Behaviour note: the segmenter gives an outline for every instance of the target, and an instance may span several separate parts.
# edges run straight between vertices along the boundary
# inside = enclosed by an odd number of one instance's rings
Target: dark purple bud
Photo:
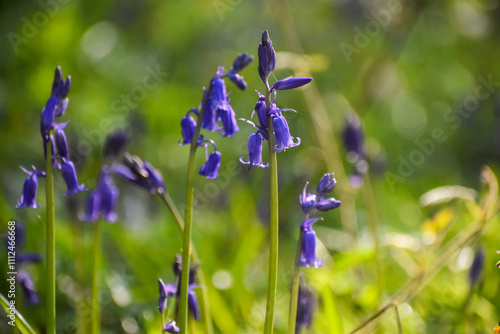
[[[268,168],[268,163],[264,165],[262,161],[262,138],[259,133],[255,133],[250,135],[248,143],[249,161],[245,162],[242,156],[239,161],[242,163],[250,165],[249,171],[253,164],[262,168]]]
[[[284,117],[280,116],[274,116],[273,119],[273,125],[276,138],[276,144],[274,148],[275,152],[280,152],[288,148],[294,147],[300,145],[301,140],[297,136],[297,142],[294,142],[294,137],[291,137],[288,125]]]
[[[215,76],[212,80],[212,87],[210,96],[210,100],[212,101],[214,105],[216,105],[227,102],[227,95],[226,90],[225,81],[219,77]]]
[[[179,140],[179,145],[183,145],[190,144],[192,141],[196,126],[196,120],[191,116],[186,116],[181,119],[181,132],[183,139],[182,144]]]
[[[240,71],[250,64],[253,60],[253,56],[248,56],[247,52],[239,54],[233,63],[233,65],[231,71],[232,72],[236,73]]]
[[[300,195],[299,199],[303,212],[307,214],[309,211],[313,209],[316,202],[316,195],[314,194],[307,193],[307,187],[309,183],[310,182],[307,182],[303,189],[303,193]]]
[[[205,109],[202,125],[202,128],[211,131],[215,131],[220,130],[220,128],[216,123],[216,114],[217,106],[212,100],[208,100],[206,104]],[[194,129],[193,132],[194,134]]]
[[[272,42],[269,37],[267,30],[262,33],[262,42],[263,43],[259,44],[258,50],[259,66],[258,71],[261,78],[264,83],[266,82],[267,78],[274,69],[276,61],[276,54],[272,45]]]
[[[64,196],[77,193],[79,191],[84,191],[88,189],[83,184],[79,185],[76,173],[75,167],[72,161],[64,159],[63,158],[63,162],[61,166],[61,172],[64,179],[68,188],[68,192]]]
[[[261,129],[267,130],[267,111],[266,104],[264,100],[264,97],[260,98],[259,97],[259,101],[256,104],[254,111],[257,115],[260,125]]]
[[[333,198],[329,198],[321,200],[315,205],[315,207],[317,210],[325,212],[339,207],[341,206],[341,202]]]
[[[131,154],[126,153],[123,159],[124,165],[117,164],[113,164],[111,171],[120,177],[124,178],[126,180],[131,181],[143,188],[149,189],[148,176],[149,175],[144,165],[144,163],[139,157],[130,155]]]
[[[59,99],[64,99],[67,95],[68,94],[71,87],[71,76],[68,76],[66,80],[63,80],[62,70],[61,70],[60,66],[58,66],[55,71],[54,82],[53,80],[52,91],[51,96],[57,97]]]
[[[320,260],[316,259],[316,234],[312,227],[312,225],[321,218],[312,218],[308,219],[301,224],[301,229],[303,232],[302,243],[301,256],[298,264],[299,266],[308,267],[312,266],[315,268],[321,267],[323,265],[324,259]]]
[[[239,75],[240,74],[233,73],[229,73],[228,76],[231,81],[241,90],[245,90],[247,88],[247,84],[244,80],[244,77]]]
[[[273,86],[272,85],[271,91],[280,90],[286,90],[300,87],[307,84],[312,81],[312,78],[287,78],[285,79],[277,81]]]
[[[478,282],[484,267],[484,254],[481,248],[478,248],[476,251],[469,273],[469,280],[471,287],[474,287]]]
[[[57,97],[50,97],[41,113],[41,133],[42,137],[44,140],[48,140],[50,131],[53,127],[54,120],[55,114],[55,110],[56,106],[59,101]]]
[[[165,332],[172,333],[179,333],[180,331],[179,326],[178,328],[175,321],[170,321],[165,325],[164,330]]]
[[[349,162],[353,163],[359,159],[364,159],[365,154],[364,151],[364,134],[360,119],[359,119],[355,113],[350,113],[346,118],[345,124],[342,133],[343,143],[345,148],[348,153],[348,158]]]
[[[229,104],[223,103],[217,110],[216,117],[217,121],[221,121],[223,125],[223,131],[219,133],[225,137],[231,137],[236,133],[234,132],[240,131],[236,121],[235,112]]]
[[[31,172],[22,167],[19,167],[30,176],[25,180],[21,197],[17,202],[16,208],[28,207],[33,208],[38,208],[42,205],[36,204],[36,196],[38,188],[38,177],[44,177],[45,173],[33,167],[35,171]]]
[[[200,312],[196,294],[193,288],[189,286],[188,293],[188,307],[194,317],[194,319],[198,321],[200,318]]]
[[[204,165],[200,167],[199,174],[204,176],[208,179],[216,179],[218,176],[218,171],[220,166],[221,158],[221,153],[216,151],[216,152],[211,153],[208,157],[205,164]]]
[[[119,193],[118,188],[114,184],[113,180],[110,174],[105,169],[101,173],[101,177],[99,183],[97,191],[99,192],[101,199],[101,203],[100,211],[102,215],[103,219],[109,222],[115,222],[117,218],[117,215],[115,211],[115,208]]]
[[[106,137],[106,140],[104,146],[104,157],[107,159],[115,159],[119,157],[124,151],[129,141],[129,137],[126,131],[119,129],[114,132]]]
[[[101,195],[98,190],[93,190],[95,191],[90,192],[87,199],[86,209],[84,215],[79,218],[83,221],[96,222],[99,218],[99,214],[101,206]]]
[[[24,300],[27,305],[31,305],[39,303],[39,298],[36,292],[34,284],[31,279],[28,273],[24,271],[20,271],[17,275],[17,280],[20,286],[24,296]]]
[[[166,303],[168,298],[174,296],[176,292],[175,290],[175,286],[172,284],[164,284],[164,282],[160,279],[158,280],[159,288],[159,295],[160,295],[158,303],[158,307],[161,314],[163,314],[164,311],[166,307]]]
[[[296,332],[297,332],[304,328],[309,327],[312,323],[313,315],[316,302],[314,294],[309,290],[303,279],[301,279],[299,287],[298,298],[297,310],[296,321]]]
[[[334,177],[334,173],[326,173],[321,179],[318,184],[317,189],[317,193],[318,197],[323,198],[329,195],[329,194],[334,188],[336,184],[336,180]]]
[[[55,145],[57,149],[57,152],[58,156],[67,160],[69,159],[68,148],[68,146],[64,130],[62,129],[56,129],[54,132],[55,141]]]

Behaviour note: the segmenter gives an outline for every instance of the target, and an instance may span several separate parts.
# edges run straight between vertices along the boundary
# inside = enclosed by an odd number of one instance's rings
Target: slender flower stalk
[[[98,219],[96,223],[95,230],[93,250],[93,260],[92,283],[92,333],[96,334],[100,333],[100,309],[98,297],[99,284],[98,283],[99,274],[101,267],[101,259],[102,227],[103,223],[102,219]]]
[[[300,281],[300,276],[301,272],[298,263],[300,261],[301,253],[301,248],[303,236],[303,232],[301,229],[300,232],[297,245],[297,249],[295,259],[294,272],[292,280],[292,288],[290,300],[289,315],[288,329],[287,334],[295,334],[296,321],[297,315],[297,310],[298,300]]]
[[[268,334],[273,333],[273,330],[275,311],[277,283],[278,267],[278,241],[279,230],[278,185],[277,153],[274,149],[276,139],[274,134],[272,118],[268,117],[267,123],[269,136],[268,138],[269,156],[270,186],[270,238],[269,261],[268,286],[264,333]],[[269,90],[269,85],[266,81],[267,92],[265,101],[267,106],[271,106],[271,93]]]
[[[46,305],[46,333],[56,333],[56,307],[55,284],[55,221],[54,198],[54,182],[52,166],[52,159],[48,158],[46,160],[46,184],[45,188],[46,192],[46,271],[46,294],[47,298]],[[47,141],[44,146],[49,157],[53,155],[51,142]]]
[[[187,180],[186,206],[185,213],[185,223],[183,231],[183,246],[182,261],[181,288],[179,312],[179,318],[178,318],[180,333],[185,334],[187,333],[188,316],[188,295],[189,275],[191,248],[190,239],[191,241],[192,216],[193,212],[194,190],[195,162],[195,157],[196,151],[199,145],[196,139],[190,146],[190,151],[188,163]],[[207,92],[206,91],[202,103],[202,108],[200,108],[198,121],[192,138],[199,138],[203,118],[205,113]]]

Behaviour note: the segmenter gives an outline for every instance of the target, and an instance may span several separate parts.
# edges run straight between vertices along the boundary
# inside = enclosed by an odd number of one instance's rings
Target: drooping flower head
[[[303,233],[302,243],[301,247],[301,254],[299,262],[299,266],[308,267],[312,266],[315,268],[321,267],[323,265],[324,259],[320,260],[316,259],[316,234],[312,227],[315,222],[323,218],[311,218],[305,220],[301,225],[301,229]]]
[[[45,172],[39,170],[32,166],[34,170],[33,172],[27,170],[21,166],[20,167],[23,171],[29,175],[27,179],[25,180],[21,197],[17,202],[16,208],[28,207],[33,208],[38,208],[42,205],[36,203],[36,196],[38,188],[38,177],[45,177]]]
[[[268,168],[269,164],[267,163],[264,165],[262,161],[262,139],[261,134],[258,132],[250,135],[249,141],[248,143],[249,161],[245,162],[241,156],[240,162],[244,164],[249,164],[249,171],[253,165],[263,168]]]
[[[294,141],[295,138],[290,135],[288,124],[283,116],[274,116],[273,119],[273,126],[276,138],[276,144],[274,148],[275,152],[280,152],[288,148],[294,147],[300,145],[301,141],[297,136],[297,141]]]
[[[61,172],[64,179],[66,183],[68,190],[64,196],[77,193],[79,191],[84,191],[88,189],[83,184],[79,184],[76,173],[75,166],[73,162],[69,160],[63,159],[63,163],[61,165]]]
[[[208,179],[216,179],[218,176],[218,171],[220,167],[221,157],[221,153],[217,151],[215,151],[208,156],[204,165],[200,167],[199,174],[204,176]]]

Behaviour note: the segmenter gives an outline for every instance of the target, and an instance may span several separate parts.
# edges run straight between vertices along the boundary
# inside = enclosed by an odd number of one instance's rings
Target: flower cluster
[[[298,146],[301,141],[299,137],[295,138],[290,135],[288,124],[282,113],[284,111],[295,111],[291,109],[278,109],[275,103],[277,90],[287,90],[303,86],[311,82],[312,78],[294,78],[290,77],[276,81],[272,87],[269,87],[269,77],[275,68],[276,60],[276,53],[273,47],[267,31],[264,31],[262,35],[262,41],[259,45],[258,50],[259,65],[258,68],[259,75],[266,87],[266,96],[258,92],[259,97],[255,107],[252,113],[252,117],[256,113],[259,123],[258,125],[253,122],[248,120],[244,120],[258,130],[256,133],[250,135],[248,144],[249,160],[245,161],[240,157],[240,162],[249,165],[249,169],[254,165],[258,166],[262,168],[267,168],[269,164],[263,164],[262,159],[262,140],[269,140],[269,127],[271,127],[276,141],[274,151],[280,152],[288,148]]]
[[[41,120],[40,127],[44,145],[44,155],[47,160],[46,144],[49,140],[51,143],[51,150],[50,154],[53,162],[53,167],[60,169],[67,186],[68,191],[65,195],[75,194],[76,192],[86,190],[83,184],[79,184],[77,177],[74,163],[69,160],[69,155],[68,146],[64,130],[69,122],[63,123],[56,123],[54,118],[62,116],[67,108],[69,99],[67,98],[71,85],[71,77],[69,76],[64,81],[61,68],[57,66],[53,82],[51,95],[41,113]],[[34,171],[31,172],[22,167],[20,168],[29,175],[24,184],[21,197],[17,204],[17,208],[27,207],[34,208],[38,208],[41,206],[36,204],[36,197],[38,186],[38,177],[45,177],[45,172],[39,170],[33,166]]]
[[[252,62],[253,58],[246,53],[241,53],[235,60],[230,70],[227,73],[223,67],[219,67],[215,75],[210,82],[209,88],[204,88],[204,94],[200,106],[189,110],[185,117],[181,118],[181,127],[182,141],[178,141],[180,145],[192,144],[193,139],[199,125],[202,129],[212,131],[220,131],[220,134],[225,137],[232,137],[239,129],[236,120],[235,113],[230,104],[230,100],[227,93],[224,78],[228,77],[238,88],[242,90],[246,89],[247,85],[243,77],[237,74]],[[198,146],[205,146],[207,149],[207,143],[211,143],[214,148],[214,152],[210,154],[206,153],[206,162],[200,169],[199,174],[204,176],[208,179],[215,179],[218,175],[218,170],[220,165],[221,155],[213,141],[204,139],[203,135],[199,135],[196,139]],[[194,114],[198,120],[197,120],[190,114]],[[201,121],[200,125],[196,121]]]
[[[101,168],[100,175],[97,187],[89,194],[85,213],[81,218],[82,220],[95,222],[101,217],[108,222],[112,222],[116,221],[117,217],[115,210],[117,199],[118,201],[119,191],[114,182],[113,175],[116,175],[141,187],[151,192],[151,194],[163,194],[166,190],[162,175],[148,161],[143,161],[139,158],[126,153],[123,158],[123,164],[114,162],[120,157],[128,142],[128,136],[124,130],[118,130],[107,137],[104,149],[104,158],[106,162]]]
[[[181,284],[182,260],[181,255],[177,255],[174,263],[173,264],[173,271],[176,277],[176,283],[165,284],[162,279],[158,279],[159,289],[159,296],[158,307],[159,311],[164,318],[166,315],[168,297],[180,298]],[[200,312],[197,298],[194,289],[198,287],[196,273],[197,265],[191,265],[189,272],[188,297],[188,307],[194,318],[197,322],[200,318]],[[164,331],[170,333],[179,333],[179,328],[175,325],[175,321],[170,320],[164,327]]]
[[[342,133],[343,144],[347,152],[347,160],[354,166],[349,179],[351,186],[356,187],[356,188],[361,186],[363,182],[362,176],[368,171],[368,165],[366,159],[364,133],[362,125],[360,120],[356,114],[353,112],[347,115],[344,127]]]
[[[316,194],[307,193],[307,187],[309,183],[307,182],[299,199],[302,209],[306,216],[306,219],[301,223],[302,243],[301,256],[299,260],[299,266],[309,267],[312,266],[317,268],[322,266],[324,259],[320,260],[316,259],[316,234],[312,227],[315,222],[323,218],[311,218],[309,217],[319,211],[325,212],[337,208],[341,205],[341,202],[332,197],[328,197],[333,190],[336,184],[336,181],[333,173],[327,173],[322,178],[318,184]]]

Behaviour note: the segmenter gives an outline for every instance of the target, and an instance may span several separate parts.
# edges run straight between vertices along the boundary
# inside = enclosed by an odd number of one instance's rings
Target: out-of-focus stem
[[[201,265],[197,267],[197,275],[198,279],[201,289],[201,297],[199,301],[201,314],[204,322],[205,330],[205,334],[213,334],[213,326],[210,309],[207,287],[205,277]],[[178,227],[182,235],[184,227],[184,221],[177,207],[171,198],[168,193],[164,193],[161,197],[169,210],[174,217],[176,221]],[[192,251],[191,253],[193,262],[198,264],[200,260],[195,247],[191,241],[191,247]]]
[[[101,267],[101,253],[102,227],[103,221],[99,218],[96,223],[95,230],[93,250],[93,260],[92,283],[92,333],[96,334],[100,333],[100,307],[98,298],[99,296],[98,292],[99,288],[99,274]]]
[[[296,318],[297,314],[298,298],[300,283],[300,267],[298,264],[301,254],[303,233],[302,228],[300,231],[295,259],[293,280],[292,281],[292,288],[290,300],[289,311],[288,334],[295,334]]]

